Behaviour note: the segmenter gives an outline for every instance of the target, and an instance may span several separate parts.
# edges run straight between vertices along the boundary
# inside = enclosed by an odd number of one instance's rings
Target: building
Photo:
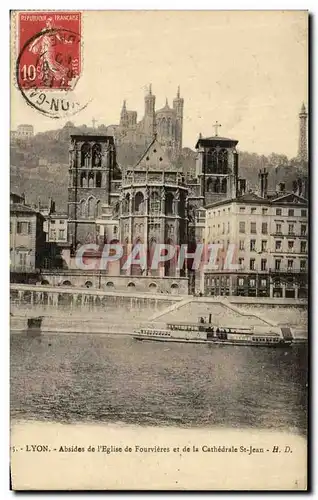
[[[10,272],[27,273],[33,272],[41,267],[47,250],[45,238],[45,233],[43,228],[44,218],[38,211],[25,204],[25,197],[11,193],[10,198]]]
[[[206,210],[205,243],[210,244],[220,244],[223,249],[218,254],[217,270],[207,270],[204,274],[204,292],[208,295],[231,295],[291,298],[307,298],[308,246],[308,206],[306,188],[301,180],[296,183],[297,189],[293,192],[285,192],[285,185],[278,186],[275,193],[267,193],[267,171],[260,171],[260,187],[258,193],[239,193],[234,198],[220,201],[207,205]],[[225,268],[226,251],[233,242],[236,246],[231,264],[237,264],[237,268],[233,270]]]
[[[15,134],[15,138],[18,139],[28,139],[34,136],[34,128],[32,125],[28,124],[22,124],[17,127],[17,130]]]
[[[113,137],[107,136],[83,135],[72,135],[70,147],[70,161],[68,195],[68,231],[73,253],[80,244],[97,242],[100,234],[96,221],[103,213],[107,214],[109,207],[118,207],[120,183],[116,179],[120,179],[120,171],[118,174],[116,159],[116,151]]]
[[[110,125],[104,129],[106,135],[111,135],[115,137],[116,145],[123,144],[132,144],[147,147],[152,140],[155,133],[157,134],[157,139],[161,146],[173,156],[178,156],[182,148],[183,116],[184,100],[180,95],[180,88],[178,87],[176,96],[173,100],[172,108],[169,106],[167,98],[164,106],[156,111],[156,97],[152,92],[151,84],[144,99],[144,115],[138,123],[137,118],[137,112],[127,109],[126,101],[124,100],[120,114],[120,120],[118,125]]]

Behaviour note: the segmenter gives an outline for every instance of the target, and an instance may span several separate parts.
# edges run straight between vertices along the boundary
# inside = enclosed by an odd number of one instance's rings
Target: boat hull
[[[292,342],[287,342],[282,339],[277,342],[254,342],[247,340],[236,340],[210,339],[206,340],[198,339],[167,338],[154,337],[138,336],[138,335],[133,337],[136,341],[153,342],[167,342],[180,343],[193,344],[220,345],[242,346],[261,347],[268,347],[272,348],[287,347],[291,346]]]

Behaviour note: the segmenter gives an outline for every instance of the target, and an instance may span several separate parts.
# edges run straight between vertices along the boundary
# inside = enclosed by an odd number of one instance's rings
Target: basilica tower
[[[150,84],[148,92],[146,96],[145,97],[145,103],[144,126],[144,133],[151,136],[155,133],[155,95],[152,94],[152,85]]]
[[[180,87],[178,87],[177,94],[176,98],[173,101],[173,109],[175,110],[176,114],[175,135],[175,140],[176,150],[180,152],[182,148],[182,143],[183,121],[183,115],[184,99],[180,97]]]

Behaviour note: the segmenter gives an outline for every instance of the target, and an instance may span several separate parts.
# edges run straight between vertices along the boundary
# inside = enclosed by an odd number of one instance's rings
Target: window
[[[256,234],[256,224],[255,222],[251,222],[250,227],[250,231],[252,234]]]
[[[213,277],[211,280],[211,286],[213,286],[214,288],[215,284],[215,280]]]
[[[242,268],[244,265],[244,258],[239,258],[238,261],[239,264]]]
[[[250,279],[249,283],[250,285],[250,287],[255,287],[256,283],[256,280],[254,279]]]
[[[57,222],[55,220],[51,220],[51,224],[55,224]]]
[[[239,222],[239,233],[245,233],[245,222]]]
[[[239,250],[244,250],[244,240],[239,240]]]
[[[277,250],[281,250],[282,246],[282,241],[278,240],[275,242],[275,248],[276,252]]]
[[[261,245],[261,250],[262,252],[266,252],[267,250],[267,240],[262,240]]]
[[[275,270],[278,271],[280,270],[281,262],[281,260],[280,259],[276,259],[275,262]]]
[[[27,253],[25,252],[19,252],[19,265],[22,267],[26,267],[27,263]]]
[[[268,209],[266,208],[262,208],[262,215],[267,215],[268,211]]]
[[[268,224],[266,223],[262,223],[262,234],[267,234],[268,232]]]
[[[12,222],[10,222],[10,233],[12,233]]]
[[[301,212],[301,217],[307,217],[307,210],[306,209],[302,209]]]
[[[306,270],[306,260],[300,260],[300,269],[302,270]]]
[[[293,260],[291,259],[287,261],[287,267],[289,271],[293,269]]]
[[[242,287],[243,285],[244,287],[244,278],[239,278],[238,281],[238,285]]]
[[[289,224],[288,227],[288,234],[292,235],[293,233],[294,235],[294,224]]]
[[[302,253],[306,253],[307,247],[307,242],[305,241],[301,241],[300,246],[300,252]]]
[[[289,209],[288,211],[288,215],[289,217],[293,217],[294,215],[294,209]]]
[[[276,224],[276,233],[282,233],[282,225],[280,224]]]
[[[59,232],[59,239],[64,239],[65,231],[64,229],[60,229]]]
[[[251,214],[257,213],[256,212],[256,207],[252,207],[251,210]]]
[[[250,251],[256,251],[256,240],[252,239],[254,240],[250,240]]]
[[[244,213],[245,211],[245,207],[239,207],[239,211],[240,213]]]
[[[267,264],[267,260],[265,259],[261,259],[261,269],[262,271],[266,271]]]
[[[255,270],[255,259],[250,259],[250,270]]]
[[[262,287],[266,287],[267,285],[267,280],[266,279],[262,279],[261,281],[261,285]]]
[[[227,227],[227,232],[230,233],[230,222],[228,222]]]
[[[51,240],[55,240],[56,238],[56,230],[54,229],[53,228],[50,232],[50,238]]]
[[[288,240],[288,250],[293,250],[294,248],[294,241],[290,240],[289,242]]]
[[[307,225],[305,224],[301,224],[301,236],[305,236],[307,232]]]
[[[277,216],[281,216],[282,214],[282,209],[278,208],[277,210],[276,208],[276,214]]]
[[[66,221],[64,220],[59,220],[59,223],[62,225],[64,225]]]
[[[222,228],[222,234],[225,234],[225,224],[223,221]]]
[[[31,233],[31,224],[28,222],[18,222],[17,225],[17,233],[19,234],[26,235]]]

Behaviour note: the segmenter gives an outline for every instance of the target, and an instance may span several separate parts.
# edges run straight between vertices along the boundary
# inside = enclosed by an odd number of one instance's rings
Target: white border
[[[91,0],[91,2],[80,0],[76,2],[65,2],[56,0],[54,3],[45,1],[37,2],[31,0],[26,4],[22,5],[17,2],[2,2],[0,9],[1,28],[0,32],[2,52],[1,57],[2,68],[1,89],[1,131],[2,157],[1,194],[0,198],[1,206],[1,226],[2,231],[1,260],[1,316],[3,324],[1,331],[1,396],[2,407],[1,416],[1,440],[0,472],[1,498],[11,497],[14,493],[8,491],[9,466],[9,389],[8,385],[9,373],[9,333],[8,329],[9,307],[8,293],[9,285],[9,220],[9,163],[10,81],[7,76],[9,64],[9,25],[8,21],[9,9],[22,10],[84,10],[88,8],[92,10],[106,9],[119,10],[128,9],[210,10],[220,6],[207,0],[186,1],[160,0],[127,1],[121,0],[110,2]],[[317,12],[317,3],[312,0],[306,3],[299,1],[280,1],[268,0],[264,2],[247,1],[238,3],[234,1],[223,0],[221,6],[223,10],[301,10],[308,9],[314,16]],[[316,115],[316,109],[311,98],[311,124],[313,128],[312,141],[312,163],[311,170],[312,204],[311,222],[312,226],[312,257],[314,258],[318,249],[318,177],[315,173],[317,156],[316,151],[317,131],[314,127]],[[315,337],[318,333],[317,316],[317,308],[312,298],[313,320],[311,332],[312,338],[312,383],[313,387],[311,405],[313,410],[318,388],[317,379]],[[317,34],[313,32],[311,45],[312,57],[311,61],[312,71],[311,90],[314,95],[315,88],[317,65]],[[311,274],[313,291],[317,290],[317,272],[315,272],[316,262],[312,261],[313,267]],[[317,459],[313,462],[312,477],[312,483],[315,488],[315,479],[318,475]],[[317,422],[312,418],[312,434],[317,436]],[[312,455],[318,457],[318,451],[315,442],[312,446]],[[27,498],[41,498],[42,495],[29,494]],[[265,498],[265,494],[256,495]],[[94,495],[87,493],[87,498]],[[172,496],[166,493],[165,497]],[[66,495],[60,494],[60,498]],[[234,496],[228,493],[228,497]]]

